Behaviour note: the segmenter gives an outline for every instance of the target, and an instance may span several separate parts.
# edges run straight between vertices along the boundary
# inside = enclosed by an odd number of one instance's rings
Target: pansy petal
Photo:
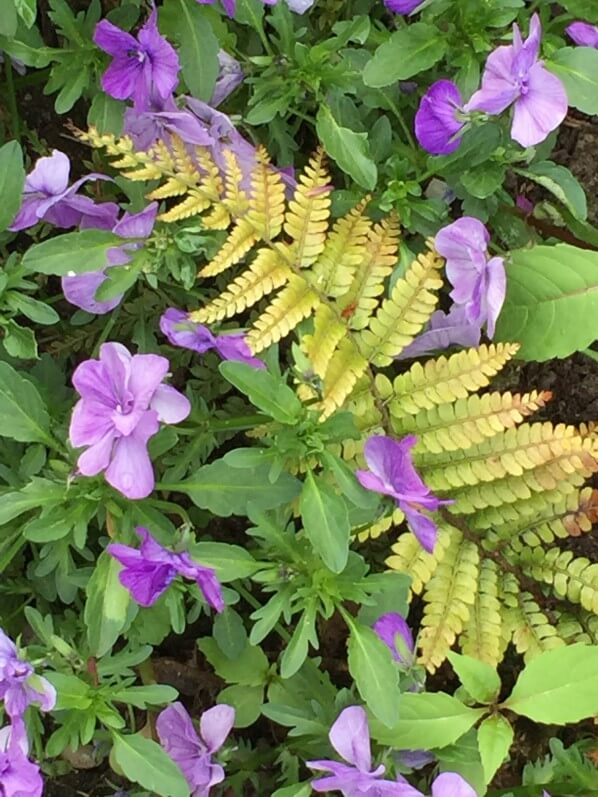
[[[430,86],[420,103],[415,119],[415,132],[418,142],[426,151],[436,155],[446,155],[456,150],[460,143],[459,133],[463,126],[463,122],[459,121],[457,114],[463,104],[457,85],[448,80],[440,80]]]
[[[131,360],[131,368],[128,387],[134,398],[136,406],[147,408],[156,390],[169,370],[169,361],[162,356],[151,354],[134,355]]]
[[[67,301],[73,305],[94,314],[101,315],[109,312],[117,306],[123,298],[123,294],[118,295],[109,300],[100,301],[95,298],[97,290],[107,279],[104,269],[96,272],[89,272],[75,276],[62,278],[62,290]]]
[[[371,765],[371,754],[369,729],[366,712],[361,706],[350,706],[342,711],[330,729],[329,738],[332,745],[339,754],[348,762],[364,772],[369,772]]]
[[[430,553],[433,553],[438,534],[438,530],[437,526],[431,518],[411,506],[406,502],[400,502],[400,507],[406,517],[409,527],[424,549]]]
[[[127,57],[123,58],[118,57],[114,60],[103,74],[101,80],[102,87],[105,92],[115,99],[124,100],[132,97],[135,92],[138,83],[142,75],[142,68],[139,61],[135,59]]]
[[[96,26],[93,37],[94,43],[104,51],[109,54],[115,57],[120,56],[127,56],[127,53],[138,48],[138,42],[132,35],[122,30],[113,24],[106,20],[101,20]]]
[[[136,428],[134,433],[127,437],[123,437],[115,441],[111,462],[105,473],[106,480],[117,490],[130,499],[139,499],[147,497],[152,491],[155,483],[153,468],[147,449],[147,440],[158,431],[159,426],[156,413],[147,411]]]
[[[565,28],[565,32],[572,40],[576,45],[597,48],[598,48],[598,26],[593,25],[580,21],[576,21]]]
[[[466,782],[462,776],[456,773],[448,772],[444,772],[437,777],[432,784],[431,790],[432,792],[432,797],[476,797],[476,791]]]
[[[74,449],[86,445],[93,445],[97,443],[113,430],[113,425],[109,414],[110,410],[103,405],[95,401],[81,400],[75,405],[72,415],[69,428],[69,440]]]
[[[200,741],[190,717],[183,705],[176,701],[161,712],[156,721],[156,729],[161,745],[174,762],[180,767],[189,784],[194,784],[198,758],[206,753],[203,743]]]
[[[153,202],[142,211],[138,213],[134,214],[126,212],[118,223],[114,227],[113,232],[117,235],[123,238],[142,239],[148,238],[153,229],[158,211],[158,202]]]
[[[204,712],[201,717],[200,722],[200,735],[210,753],[214,753],[222,747],[233,726],[235,718],[235,712],[234,708],[226,704],[219,704]]]
[[[171,424],[176,424],[188,417],[191,411],[191,405],[187,397],[170,385],[160,384],[156,389],[153,395],[149,407],[153,410],[157,412],[159,420],[164,423]]]
[[[111,429],[96,443],[89,446],[86,451],[81,454],[78,459],[77,464],[78,469],[81,474],[87,476],[95,476],[107,468],[110,462],[114,445],[114,433]]]
[[[401,652],[404,647],[411,655],[414,651],[414,643],[412,631],[407,622],[398,612],[388,612],[379,617],[373,625],[373,629],[381,640],[387,645],[396,661],[405,662],[404,657]],[[403,640],[400,648],[397,644],[397,635]]]
[[[556,129],[566,117],[568,106],[568,99],[564,86],[558,77],[547,70],[541,63],[537,63],[529,70],[527,78],[527,93],[519,98],[515,104],[511,132],[512,138],[524,147],[529,147],[540,143],[546,139],[550,132]]]
[[[487,269],[486,309],[487,333],[489,338],[493,338],[495,330],[495,325],[503,305],[506,293],[506,274],[504,264],[504,259],[500,257],[495,257],[488,262]]]

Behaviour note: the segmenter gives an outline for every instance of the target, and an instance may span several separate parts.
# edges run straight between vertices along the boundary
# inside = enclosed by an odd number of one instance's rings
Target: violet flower
[[[21,719],[12,722],[11,726],[0,729],[0,794],[4,797],[42,797],[44,785],[39,766],[28,759],[29,747],[25,727]]]
[[[431,797],[476,797],[477,793],[461,775],[451,772],[444,772],[436,777],[431,786]],[[414,790],[413,797],[425,797],[422,793]]]
[[[220,613],[223,609],[224,604],[220,585],[213,569],[195,563],[188,553],[175,553],[161,546],[145,527],[137,527],[135,531],[142,541],[139,550],[116,542],[107,546],[108,553],[124,566],[119,575],[119,580],[139,605],[146,607],[152,606],[166,590],[177,575],[195,581],[202,592],[207,603]]]
[[[384,4],[388,10],[394,13],[409,15],[415,13],[420,5],[421,6],[424,0],[384,0]]]
[[[200,720],[200,731],[198,735],[189,715],[181,703],[175,702],[160,713],[156,721],[156,729],[160,743],[172,760],[179,766],[191,789],[191,797],[208,797],[212,786],[222,782],[225,776],[222,766],[213,762],[212,757],[221,748],[233,725],[235,717],[235,711],[231,706],[224,704],[217,705],[203,713]]]
[[[0,700],[4,700],[4,706],[7,714],[11,719],[20,718],[30,704],[34,703],[39,705],[42,711],[49,711],[54,707],[56,700],[56,693],[54,687],[44,678],[35,674],[33,666],[28,662],[20,658],[15,643],[0,629]]]
[[[121,246],[112,248],[107,253],[108,264],[105,269],[62,278],[62,289],[66,299],[72,304],[88,312],[100,315],[108,312],[115,308],[121,301],[124,294],[120,294],[107,300],[102,301],[95,298],[98,290],[107,278],[106,269],[115,266],[123,266],[130,262],[132,258],[129,252],[133,252],[143,246],[143,239],[147,239],[152,233],[158,209],[158,204],[154,202],[138,214],[125,213],[121,219],[114,225],[112,232],[125,239],[139,239],[139,243],[126,243]]]
[[[580,46],[584,46],[598,49],[598,27],[584,22],[578,21],[571,24],[565,28],[565,32],[572,40],[576,44]]]
[[[465,216],[440,230],[435,237],[435,246],[440,255],[445,258],[447,276],[453,287],[450,295],[456,304],[465,306],[465,318],[469,323],[480,325],[486,323],[488,336],[493,338],[496,322],[505,299],[506,287],[506,277],[503,258],[497,257],[489,258],[488,252],[489,234],[483,223],[474,217]]]
[[[171,136],[175,135],[185,143],[194,146],[210,146],[214,144],[214,140],[210,135],[204,123],[197,119],[190,111],[178,108],[172,97],[151,103],[143,112],[128,107],[124,115],[123,132],[131,138],[136,150],[146,151],[152,147],[158,139],[169,145]]]
[[[222,4],[227,15],[232,18],[234,16],[236,9],[236,0],[222,0]],[[213,5],[216,0],[195,0],[200,4],[208,4]]]
[[[242,362],[255,368],[264,369],[265,365],[262,360],[253,356],[245,340],[245,335],[241,333],[214,335],[206,326],[191,321],[188,314],[181,310],[170,308],[163,313],[160,322],[160,329],[172,345],[189,349],[202,354],[212,349],[216,350],[222,359]]]
[[[369,470],[357,470],[355,474],[362,486],[370,490],[393,497],[406,518],[408,525],[425,550],[432,553],[437,537],[437,525],[422,509],[436,511],[440,506],[453,503],[449,500],[442,500],[433,495],[413,466],[410,451],[418,440],[412,434],[399,441],[382,435],[375,435],[368,438],[364,447],[364,454]]]
[[[137,110],[143,112],[153,100],[164,100],[171,95],[178,82],[178,76],[180,65],[176,51],[159,33],[157,25],[157,13],[154,7],[147,21],[139,31],[136,37],[122,30],[106,20],[101,20],[96,27],[93,39],[96,45],[113,57],[112,62],[102,77],[102,87],[107,94],[119,100],[132,99]]]
[[[438,310],[431,317],[424,331],[413,340],[411,344],[405,347],[395,359],[399,360],[422,356],[437,350],[442,350],[453,346],[474,347],[479,345],[481,337],[481,323],[469,321],[465,305],[453,304],[448,313]]]
[[[377,635],[387,646],[390,650],[393,658],[396,662],[409,666],[413,663],[413,658],[415,649],[415,645],[412,632],[407,622],[403,616],[396,612],[389,612],[380,616],[373,625],[373,629]]]
[[[466,111],[483,111],[490,114],[498,114],[513,104],[513,117],[511,129],[511,137],[524,147],[530,147],[543,141],[565,118],[569,106],[565,89],[558,77],[547,70],[539,58],[541,26],[538,14],[531,17],[529,38],[523,43],[520,30],[516,23],[513,27],[513,44],[499,47],[487,59],[480,88],[465,106]]]
[[[415,134],[420,145],[428,152],[435,155],[446,155],[455,151],[460,144],[465,121],[460,117],[463,113],[461,94],[456,84],[449,80],[439,80],[431,85],[421,100],[415,119]]]
[[[148,440],[158,431],[160,421],[170,424],[182,421],[190,413],[190,404],[187,398],[171,386],[162,384],[170,365],[166,358],[152,354],[132,355],[122,344],[111,342],[101,345],[99,360],[89,359],[78,366],[73,374],[72,383],[81,396],[73,411],[69,433],[71,445],[76,448],[89,447],[78,457],[78,472],[86,476],[94,476],[104,471],[107,482],[131,500],[148,497],[154,486],[154,473],[147,449]]]
[[[218,53],[219,72],[209,104],[213,107],[217,107],[243,82],[244,76],[243,69],[238,61],[221,48]]]
[[[39,158],[34,168],[25,181],[22,205],[10,228],[11,231],[19,231],[30,227],[41,221],[45,221],[59,228],[67,228],[77,226],[110,229],[118,212],[118,205],[109,202],[96,205],[91,198],[76,194],[80,187],[89,180],[109,180],[105,175],[93,173],[79,179],[69,187],[70,163],[68,156],[55,148],[50,156]]]

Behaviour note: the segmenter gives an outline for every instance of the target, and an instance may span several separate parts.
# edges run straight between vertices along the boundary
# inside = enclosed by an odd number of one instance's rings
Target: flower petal
[[[204,712],[201,717],[200,722],[200,735],[210,753],[214,753],[222,747],[233,726],[235,718],[235,712],[234,708],[226,704],[219,704]]]
[[[101,80],[102,87],[105,92],[116,99],[123,100],[131,98],[135,93],[138,83],[142,79],[143,69],[141,63],[136,59],[128,57],[119,57],[114,60],[103,74]]]
[[[121,56],[126,57],[129,51],[138,49],[138,42],[132,35],[122,30],[113,24],[106,20],[102,20],[96,26],[93,37],[94,43],[107,53],[115,57]]]
[[[130,499],[139,499],[147,497],[152,491],[155,482],[152,464],[147,449],[147,441],[158,431],[159,425],[156,412],[148,411],[144,415],[133,433],[129,436],[116,440],[113,451],[112,460],[104,475],[109,484]]]
[[[440,80],[430,86],[420,103],[415,119],[415,131],[417,140],[424,149],[432,154],[441,155],[449,154],[457,149],[460,143],[459,132],[463,128],[463,123],[457,119],[457,113],[460,109],[462,104],[461,96],[457,86],[451,80]]]
[[[107,279],[104,269],[96,272],[89,272],[75,276],[62,278],[62,288],[65,298],[73,305],[94,314],[101,315],[107,313],[116,307],[123,298],[123,293],[109,300],[101,301],[95,298],[96,293],[99,288]]]
[[[438,531],[437,526],[431,518],[413,507],[406,502],[400,502],[400,507],[406,517],[409,527],[424,549],[430,553],[433,553],[437,537]]]
[[[564,86],[557,76],[548,71],[541,63],[537,63],[528,73],[527,86],[527,94],[521,96],[515,104],[511,132],[512,138],[524,147],[529,147],[541,143],[555,129],[559,126],[566,116],[568,108],[568,99]]]
[[[437,777],[432,784],[431,790],[432,792],[432,797],[476,797],[476,791],[466,782],[462,776],[456,773],[448,772],[444,772]]]
[[[330,741],[335,750],[348,762],[363,772],[369,772],[371,765],[370,735],[366,712],[361,706],[350,706],[342,711],[330,729],[329,736]]]
[[[191,405],[187,397],[170,385],[160,384],[154,393],[150,403],[150,409],[155,410],[161,422],[169,424],[176,424],[188,417],[191,411]]]

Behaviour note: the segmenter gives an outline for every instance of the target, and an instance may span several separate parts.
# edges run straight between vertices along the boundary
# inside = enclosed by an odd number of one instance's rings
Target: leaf
[[[6,38],[2,37],[0,40],[0,49],[12,57],[21,61],[27,66],[38,68],[44,68],[59,55],[67,53],[65,49],[42,47],[35,48],[12,38]]]
[[[297,424],[303,410],[301,402],[293,391],[283,381],[264,370],[254,368],[244,363],[236,362],[222,362],[219,367],[221,374],[240,391],[246,395],[254,406],[281,423],[288,424]]]
[[[529,662],[519,676],[510,696],[503,705],[515,713],[528,717],[534,721],[549,724],[561,724],[578,722],[598,713],[598,646],[593,645],[574,644],[541,653]]]
[[[586,114],[593,115],[598,113],[598,50],[588,47],[567,47],[557,51],[550,60],[546,60],[546,66],[562,80],[566,90],[569,104]]]
[[[4,298],[11,309],[24,315],[28,318],[36,323],[43,325],[50,325],[58,322],[60,318],[54,308],[44,302],[14,291],[9,291]]]
[[[537,246],[512,252],[511,262],[507,264],[507,295],[498,323],[495,341],[515,341],[522,344],[517,356],[527,360],[543,361],[555,357],[565,357],[576,351],[585,349],[598,338],[598,252],[588,251],[565,244]]]
[[[122,736],[118,734],[113,735],[114,743],[112,754],[117,765],[128,779],[140,785],[144,788],[163,797],[190,797],[190,788],[181,771],[160,746],[155,742],[138,733],[132,735]]]
[[[0,362],[0,436],[9,437],[20,442],[37,442],[54,445],[49,432],[50,420],[43,401],[39,393],[33,384],[22,376],[7,363]]]
[[[15,7],[18,14],[27,28],[31,28],[35,21],[37,13],[37,0],[14,0]]]
[[[472,698],[481,703],[491,703],[497,698],[501,687],[501,683],[498,673],[489,663],[465,655],[450,651],[447,656],[462,684]]]
[[[130,600],[129,592],[121,585],[118,576],[121,566],[110,554],[104,551],[99,556],[95,568],[86,588],[87,599],[85,604],[84,617],[84,622],[87,629],[87,637],[92,656],[100,657],[108,653],[116,641],[127,620],[127,611]]]
[[[310,783],[295,784],[278,789],[272,793],[272,797],[310,797],[312,790]]]
[[[33,330],[19,325],[11,319],[6,323],[4,336],[2,340],[4,347],[10,356],[19,359],[38,359],[38,355],[37,342]]]
[[[376,165],[370,155],[367,133],[358,133],[346,127],[339,125],[328,106],[322,103],[317,113],[316,124],[317,135],[329,156],[333,158],[342,170],[348,174],[360,185],[369,190],[375,189],[378,175]]]
[[[485,199],[492,195],[502,186],[507,168],[503,164],[492,162],[487,162],[481,166],[474,169],[465,171],[461,176],[460,180],[462,185],[474,198]]]
[[[350,527],[347,507],[343,498],[339,495],[320,478],[315,476],[308,470],[300,497],[300,510],[305,531],[313,548],[329,569],[336,573],[342,573],[347,563],[349,547]]]
[[[16,33],[18,21],[16,8],[15,5],[15,0],[3,0],[0,6],[0,34],[4,35],[8,37],[13,37]]]
[[[206,102],[210,100],[218,76],[219,68],[218,57],[219,45],[208,16],[202,8],[195,3],[188,0],[176,0],[176,18],[178,23],[175,35],[179,42],[179,54],[183,76],[191,95]]]
[[[135,706],[140,709],[145,709],[149,706],[157,706],[170,703],[176,700],[179,694],[177,690],[171,686],[160,684],[151,684],[140,686],[132,686],[112,692],[110,695],[110,699],[116,702],[120,702]]]
[[[48,506],[59,504],[65,500],[66,485],[53,482],[40,478],[35,478],[19,492],[8,492],[0,496],[0,526],[31,509],[38,509]]]
[[[216,570],[217,577],[222,582],[227,582],[242,578],[246,578],[250,576],[262,567],[262,563],[255,560],[248,551],[239,546],[216,542],[201,542],[191,546],[191,555],[197,561]]]
[[[47,672],[44,674],[47,679],[54,687],[56,691],[56,702],[55,709],[58,711],[70,709],[75,709],[83,711],[90,707],[92,703],[93,690],[91,686],[86,683],[75,675],[55,672]]]
[[[92,126],[96,128],[100,134],[112,134],[116,136],[120,135],[122,130],[123,122],[124,107],[123,103],[102,92],[95,95],[88,112],[87,120],[88,126]]]
[[[269,661],[259,646],[253,646],[247,643],[242,653],[233,659],[228,658],[220,649],[215,640],[208,636],[197,641],[198,646],[218,675],[227,682],[247,686],[263,686],[268,680]]]
[[[20,145],[15,141],[11,141],[0,147],[0,195],[2,199],[0,206],[0,230],[5,230],[14,219],[20,207],[25,178],[25,174],[23,162],[23,157]]]
[[[251,687],[236,685],[231,685],[222,690],[219,694],[217,699],[217,703],[231,705],[235,710],[235,716],[234,727],[239,728],[244,728],[250,726],[258,719],[260,715],[264,697],[264,691],[263,686],[257,686]]]
[[[107,253],[109,249],[123,244],[124,240],[111,232],[102,230],[89,229],[65,234],[54,237],[33,246],[25,253],[22,262],[24,268],[35,273],[63,276],[85,273],[102,269],[107,265]]]
[[[229,658],[233,659],[240,655],[247,643],[247,634],[241,617],[233,608],[227,607],[223,612],[217,615],[214,621],[212,634],[218,645],[224,654]]]
[[[549,161],[544,161],[532,164],[526,169],[515,168],[512,170],[544,187],[563,203],[576,219],[585,221],[587,217],[587,203],[585,193],[579,182],[567,168]]]
[[[576,17],[592,23],[598,23],[598,7],[595,2],[595,0],[561,0],[560,4]]]
[[[377,88],[391,85],[400,80],[405,80],[431,67],[443,57],[447,49],[446,39],[441,36],[437,27],[420,22],[410,24],[405,28],[392,34],[388,40],[377,48],[370,62],[366,64],[363,74],[364,83],[368,86]]]
[[[364,702],[377,719],[389,728],[395,726],[398,720],[400,708],[399,699],[398,672],[388,648],[371,628],[352,622],[348,645],[348,662],[349,670]]]
[[[497,714],[484,719],[478,730],[478,743],[486,784],[490,783],[499,768],[506,759],[514,737],[514,732],[512,726],[506,718]]]
[[[295,628],[292,636],[290,640],[286,645],[280,661],[280,673],[282,678],[285,679],[292,677],[300,668],[307,657],[310,641],[315,647],[318,642],[317,634],[315,628],[315,609],[312,603],[302,614]]]

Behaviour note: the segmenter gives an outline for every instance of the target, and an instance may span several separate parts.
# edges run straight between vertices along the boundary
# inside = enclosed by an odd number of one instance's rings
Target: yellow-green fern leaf
[[[223,158],[225,162],[224,176],[225,192],[224,190],[223,202],[228,210],[234,218],[238,218],[242,216],[246,213],[249,206],[249,200],[248,196],[241,186],[243,179],[243,173],[240,167],[235,153],[225,147],[222,152]]]
[[[401,510],[397,508],[392,513],[376,520],[365,528],[361,528],[357,534],[357,539],[362,543],[368,539],[376,539],[394,527],[400,525],[404,519],[404,515]]]
[[[559,617],[556,628],[559,636],[568,644],[572,644],[577,642],[594,645],[598,644],[598,615],[580,610],[575,613],[571,612],[563,612]]]
[[[319,302],[318,297],[306,281],[296,275],[291,275],[285,288],[279,293],[266,310],[256,321],[253,327],[248,333],[247,342],[252,350],[256,354],[284,337],[302,321],[310,315]]]
[[[218,167],[211,155],[208,149],[201,147],[195,147],[195,157],[200,168],[200,178],[201,188],[204,194],[213,202],[220,202],[224,194],[224,183]]]
[[[262,148],[258,148],[258,163],[251,176],[251,188],[249,205],[245,218],[252,227],[260,240],[271,241],[281,232],[284,217],[285,201],[285,189],[280,172],[271,167],[266,151]]]
[[[186,219],[200,214],[211,206],[211,201],[202,193],[195,189],[191,189],[188,193],[187,197],[181,202],[168,211],[163,213],[159,216],[159,220],[169,223]]]
[[[313,367],[314,372],[323,379],[331,359],[338,345],[346,334],[346,327],[338,319],[331,307],[321,303],[317,308],[314,318],[314,332],[310,335],[305,335],[302,342],[305,353]]]
[[[392,555],[387,558],[385,563],[390,569],[405,573],[411,577],[411,591],[416,594],[420,594],[435,572],[447,549],[451,542],[451,532],[445,528],[440,528],[433,554],[423,549],[416,537],[412,533],[407,532],[401,535],[396,543],[391,547]]]
[[[344,337],[329,363],[323,381],[323,392],[321,405],[321,421],[330,416],[333,412],[341,407],[354,388],[359,378],[364,374],[368,367],[368,362],[357,350],[352,340]]]
[[[147,195],[147,199],[159,201],[165,199],[176,197],[186,194],[189,189],[187,182],[176,176],[167,179],[165,183]]]
[[[564,644],[556,629],[529,592],[522,591],[517,579],[511,574],[507,574],[502,578],[501,589],[503,606],[503,619],[507,630],[518,652],[524,654],[526,660],[531,658],[546,650],[554,649]]]
[[[586,557],[574,557],[573,551],[554,548],[545,549],[538,547],[524,547],[516,553],[511,549],[511,558],[528,574],[536,580],[552,585],[557,596],[573,603],[580,604],[584,609],[598,615],[598,563],[593,564]]]
[[[502,620],[500,603],[498,599],[498,569],[495,561],[485,559],[480,562],[479,580],[473,603],[470,608],[470,613],[460,637],[461,648],[463,653],[496,666],[502,658]]]
[[[309,162],[304,172],[300,175],[293,197],[289,202],[284,222],[284,231],[293,242],[290,248],[290,257],[295,265],[302,268],[311,265],[322,253],[326,239],[330,209],[330,194],[332,189],[325,163],[323,150],[319,150]]]
[[[210,277],[215,276],[225,271],[240,261],[254,245],[258,239],[254,226],[247,219],[243,218],[238,221],[225,242],[219,251],[212,260],[198,274],[203,277]]]

